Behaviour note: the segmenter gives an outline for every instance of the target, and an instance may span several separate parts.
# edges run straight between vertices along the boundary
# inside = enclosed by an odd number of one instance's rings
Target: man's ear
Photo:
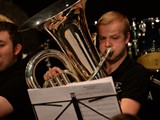
[[[15,48],[15,55],[18,55],[22,49],[22,45],[21,44],[17,44]]]
[[[127,45],[130,40],[130,33],[128,32],[127,34],[126,43]]]

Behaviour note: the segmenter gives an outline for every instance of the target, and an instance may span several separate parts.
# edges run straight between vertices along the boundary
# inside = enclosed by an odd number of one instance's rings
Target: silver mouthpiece
[[[88,80],[88,81],[93,79],[94,77],[98,72],[104,64],[104,63],[107,59],[109,55],[110,57],[113,53],[113,50],[111,48],[107,48],[105,51],[106,54],[103,56],[102,56],[100,61],[98,65],[93,73]]]
[[[113,50],[111,48],[107,48],[105,51],[105,52],[107,56],[108,58],[108,56],[111,57],[113,53]]]

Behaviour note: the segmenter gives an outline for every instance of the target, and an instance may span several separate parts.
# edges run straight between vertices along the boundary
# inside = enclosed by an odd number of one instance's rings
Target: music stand
[[[112,77],[107,77],[100,79],[96,80],[77,83],[72,83],[65,86],[54,87],[48,88],[28,89],[29,96],[34,109],[37,120],[90,120],[108,120],[113,116],[117,114],[121,113],[121,111],[114,86]]]

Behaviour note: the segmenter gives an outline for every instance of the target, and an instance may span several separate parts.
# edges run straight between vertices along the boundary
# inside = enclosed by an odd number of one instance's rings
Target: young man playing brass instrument
[[[97,33],[98,43],[97,45],[99,50],[102,55],[106,55],[106,49],[111,48],[113,52],[112,54],[113,55],[108,57],[105,63],[106,69],[105,69],[108,74],[108,75],[113,77],[113,79],[117,93],[118,101],[119,99],[121,109],[123,113],[126,113],[134,115],[138,115],[141,117],[140,113],[143,107],[143,105],[146,101],[148,96],[149,90],[149,81],[150,77],[149,75],[149,71],[144,68],[141,64],[139,64],[131,59],[128,54],[127,49],[127,45],[130,39],[130,24],[128,18],[124,15],[119,12],[114,11],[110,11],[102,15],[98,21],[97,26]],[[56,77],[64,71],[58,67],[54,67],[50,69],[44,75],[44,80],[49,80],[47,79],[52,78]]]

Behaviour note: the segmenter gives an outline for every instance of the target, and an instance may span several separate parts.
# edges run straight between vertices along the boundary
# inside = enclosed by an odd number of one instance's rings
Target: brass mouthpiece
[[[113,52],[112,48],[106,48],[105,52],[107,56],[108,58],[108,56],[111,57],[114,51]]]

